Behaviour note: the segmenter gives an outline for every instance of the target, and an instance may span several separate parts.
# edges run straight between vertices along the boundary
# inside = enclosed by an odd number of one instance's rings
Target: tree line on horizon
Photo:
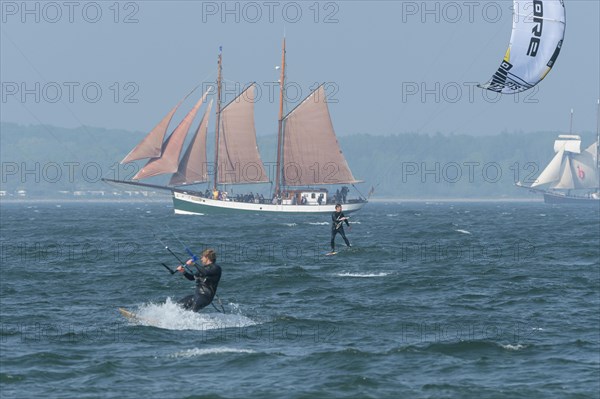
[[[558,132],[533,132],[529,133],[502,133],[495,135],[482,136],[404,133],[392,135],[357,134],[337,138],[355,178],[365,182],[355,186],[364,196],[373,188],[375,198],[525,198],[534,196],[525,190],[516,188],[514,184],[519,181],[530,185],[553,157],[553,144]],[[2,123],[0,156],[2,165],[1,190],[10,193],[25,189],[29,196],[53,196],[62,191],[71,192],[81,190],[110,191],[116,190],[101,181],[101,177],[123,179],[133,176],[134,170],[143,165],[142,161],[137,165],[118,165],[119,161],[142,139],[144,133],[120,130],[85,127],[71,129],[39,125],[24,126],[11,123]],[[273,164],[275,159],[276,136],[259,136],[257,139],[263,162]],[[272,187],[265,185],[233,188],[240,193],[247,189],[268,195]],[[581,135],[584,149],[594,141],[594,133],[586,132]],[[149,178],[149,183],[166,184],[168,177]],[[205,191],[207,184],[194,186],[200,191]],[[209,135],[209,154],[213,151]]]

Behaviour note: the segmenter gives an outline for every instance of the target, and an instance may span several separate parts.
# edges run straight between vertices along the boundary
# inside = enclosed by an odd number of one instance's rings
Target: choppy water
[[[454,203],[371,204],[352,217],[352,231],[347,233],[354,246],[327,258],[329,236],[328,216],[175,216],[169,203],[6,203],[1,205],[1,398],[138,398],[142,397],[175,398],[209,397],[304,398],[346,397],[369,398],[599,398],[600,386],[600,217],[598,209],[551,206],[538,203]],[[176,236],[199,252],[207,246],[216,248],[224,274],[218,292],[228,314],[221,314],[211,307],[199,315],[180,310],[173,301],[192,292],[194,285],[178,275],[172,276],[158,262],[177,264],[154,238],[155,233],[184,258],[185,253]],[[123,319],[116,310],[122,306],[137,312],[144,320],[136,324]]]

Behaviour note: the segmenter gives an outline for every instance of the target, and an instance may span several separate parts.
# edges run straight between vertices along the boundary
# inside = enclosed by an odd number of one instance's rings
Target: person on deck
[[[351,245],[345,234],[343,225],[344,221],[351,230],[351,227],[348,221],[348,217],[345,216],[342,211],[342,207],[339,203],[335,205],[335,212],[332,213],[331,247],[331,252],[335,252],[335,238],[338,233],[340,234],[348,247],[351,247]]]
[[[347,199],[347,195],[349,191],[349,190],[347,186],[343,186],[341,190],[341,193],[342,201],[345,205]]]
[[[188,271],[183,265],[177,266],[177,271],[181,272],[189,280],[196,281],[196,290],[194,294],[185,297],[178,301],[186,310],[191,310],[197,312],[211,303],[216,293],[217,288],[221,275],[221,267],[215,263],[217,258],[214,249],[207,249],[202,252],[201,259],[202,266],[199,266],[191,259],[186,262],[186,265],[189,266]],[[195,266],[195,271],[190,267]]]

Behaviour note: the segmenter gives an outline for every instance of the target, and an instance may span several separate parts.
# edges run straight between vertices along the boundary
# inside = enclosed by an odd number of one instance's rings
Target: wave
[[[257,353],[256,351],[248,349],[244,349],[227,347],[216,347],[214,348],[195,348],[177,352],[170,355],[169,357],[176,358],[188,358],[207,355],[220,354],[236,353],[243,354],[250,354]]]
[[[458,229],[454,231],[465,234],[471,235],[472,233],[466,230],[460,229]]]
[[[307,224],[312,225],[329,225],[329,222],[310,222]]]
[[[131,323],[139,325],[151,326],[171,330],[199,330],[203,331],[226,328],[240,328],[254,325],[259,323],[247,317],[240,314],[206,313],[203,312],[197,313],[185,310],[168,298],[165,303],[157,304],[151,303],[142,305],[134,312],[138,318]]]
[[[334,275],[341,277],[355,277],[364,278],[379,277],[383,277],[387,276],[392,273],[387,272],[371,273],[357,273],[345,272],[343,273],[337,273]]]
[[[423,348],[426,351],[440,352],[449,355],[459,355],[473,353],[500,352],[507,350],[510,351],[519,351],[528,348],[530,345],[515,343],[512,344],[508,343],[502,343],[484,340],[462,340],[464,341],[438,342],[432,343]]]
[[[514,345],[510,344],[505,344],[507,345],[500,344],[501,347],[508,350],[512,350],[515,351],[520,350],[526,348],[526,345],[518,344]]]

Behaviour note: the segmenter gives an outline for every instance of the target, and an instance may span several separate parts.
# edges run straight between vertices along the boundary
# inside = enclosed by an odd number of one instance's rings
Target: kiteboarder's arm
[[[186,271],[184,267],[180,265],[181,266],[178,266],[176,270],[184,274],[182,275],[187,278],[187,279],[192,281],[194,280],[194,276],[187,271]]]

